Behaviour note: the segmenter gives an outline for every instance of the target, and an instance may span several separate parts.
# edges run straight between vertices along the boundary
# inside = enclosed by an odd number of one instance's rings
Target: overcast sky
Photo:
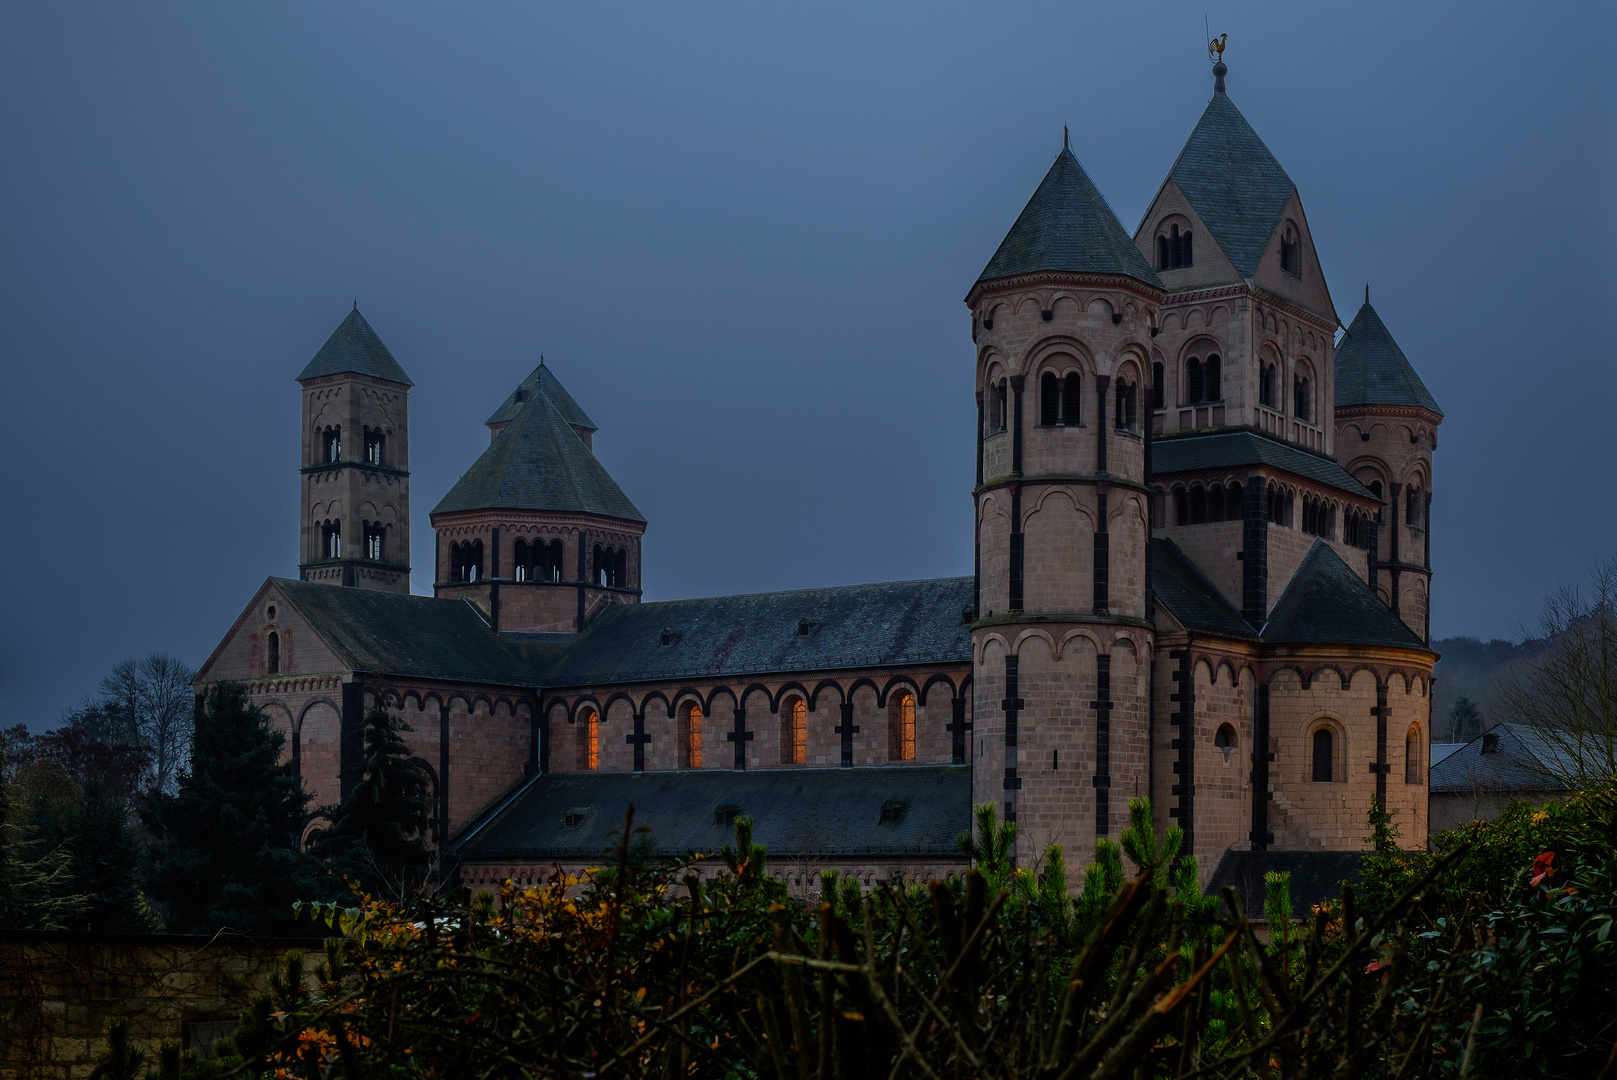
[[[1061,127],[1126,227],[1133,230],[1211,94],[1203,17],[1228,38],[1229,93],[1298,184],[1341,319],[1350,321],[1368,280],[1376,306],[1446,412],[1434,478],[1434,634],[1512,635],[1549,589],[1617,550],[1611,325],[1617,272],[1612,4],[1091,4],[1037,5],[201,4],[6,3],[0,10],[0,448],[4,451],[0,684],[8,723],[49,724],[123,657],[162,650],[200,664],[266,576],[297,574],[299,373],[355,300],[410,375],[415,591],[431,591],[430,509],[488,442],[482,422],[541,355],[597,423],[596,452],[649,521],[644,554],[647,599],[970,573],[973,351],[962,298],[1061,147]]]

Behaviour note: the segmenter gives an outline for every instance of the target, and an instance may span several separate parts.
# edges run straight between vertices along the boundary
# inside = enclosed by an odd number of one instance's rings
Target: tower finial
[[[1215,94],[1222,94],[1226,93],[1224,79],[1228,69],[1222,60],[1222,55],[1225,49],[1228,36],[1226,32],[1218,38],[1211,39],[1208,48],[1210,58],[1213,62],[1213,73],[1215,77]]]
[[[1064,123],[1063,128],[1063,150],[1065,151],[1070,149],[1069,136],[1069,128]]]
[[[545,366],[544,356],[541,353],[540,360],[540,365],[541,367]]]
[[[356,295],[353,302],[353,310],[357,313],[357,295]]]
[[[1364,301],[1367,306],[1370,300],[1369,293],[1369,286],[1366,282],[1365,287]]]

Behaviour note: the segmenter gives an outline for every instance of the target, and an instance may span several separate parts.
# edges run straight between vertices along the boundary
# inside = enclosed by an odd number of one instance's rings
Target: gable
[[[1162,186],[1138,227],[1134,238],[1137,248],[1157,272],[1165,287],[1172,293],[1239,281],[1240,275],[1178,184],[1170,178]],[[1176,224],[1192,233],[1192,267],[1160,269],[1156,238]]]
[[[1303,209],[1299,193],[1294,191],[1278,216],[1254,275],[1254,284],[1279,297],[1334,322],[1338,321],[1325,276]],[[1298,274],[1287,272],[1282,265],[1282,250],[1288,228],[1294,231],[1294,235],[1301,245]]]
[[[224,681],[261,680],[270,676],[266,669],[267,634],[273,631],[280,636],[281,675],[344,674],[350,670],[310,621],[284,593],[272,577],[263,583],[200,668],[192,684],[198,687]],[[274,619],[269,618],[268,608],[275,607]]]

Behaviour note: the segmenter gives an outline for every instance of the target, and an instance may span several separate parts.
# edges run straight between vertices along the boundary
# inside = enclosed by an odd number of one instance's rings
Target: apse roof
[[[1262,631],[1263,642],[1275,644],[1327,644],[1372,645],[1420,649],[1428,648],[1421,640],[1322,539],[1316,538],[1269,614]]]
[[[358,310],[356,305],[296,379],[300,382],[323,376],[346,373],[358,373],[408,386],[414,384],[376,333]]]
[[[1069,148],[1064,147],[981,275],[979,282],[1045,271],[1122,274],[1161,288],[1160,280]]]

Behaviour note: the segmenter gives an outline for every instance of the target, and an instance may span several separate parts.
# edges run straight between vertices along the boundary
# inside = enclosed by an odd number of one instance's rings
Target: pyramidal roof
[[[1366,301],[1357,313],[1337,349],[1335,360],[1335,405],[1339,407],[1367,405],[1417,406],[1442,416],[1442,411],[1366,296]]]
[[[358,309],[354,308],[333,333],[297,378],[299,382],[323,376],[345,373],[357,373],[410,386],[415,385]]]
[[[527,401],[536,396],[546,397],[569,424],[592,431],[599,429],[560,383],[541,358],[540,364],[528,375],[484,424],[491,425],[510,422],[517,416]]]
[[[1069,148],[1064,147],[979,278],[978,283],[1030,273],[1050,271],[1123,274],[1160,288],[1161,282]]]
[[[1213,96],[1170,171],[1169,179],[1176,183],[1242,277],[1252,278],[1296,185],[1225,92],[1221,75]]]
[[[1315,540],[1271,611],[1260,636],[1267,643],[1283,643],[1378,645],[1408,648],[1427,648],[1419,638],[1321,538]]]
[[[646,520],[574,431],[569,422],[546,395],[536,395],[520,406],[516,416],[442,499],[431,513],[492,509],[533,510],[589,513],[638,522]]]

